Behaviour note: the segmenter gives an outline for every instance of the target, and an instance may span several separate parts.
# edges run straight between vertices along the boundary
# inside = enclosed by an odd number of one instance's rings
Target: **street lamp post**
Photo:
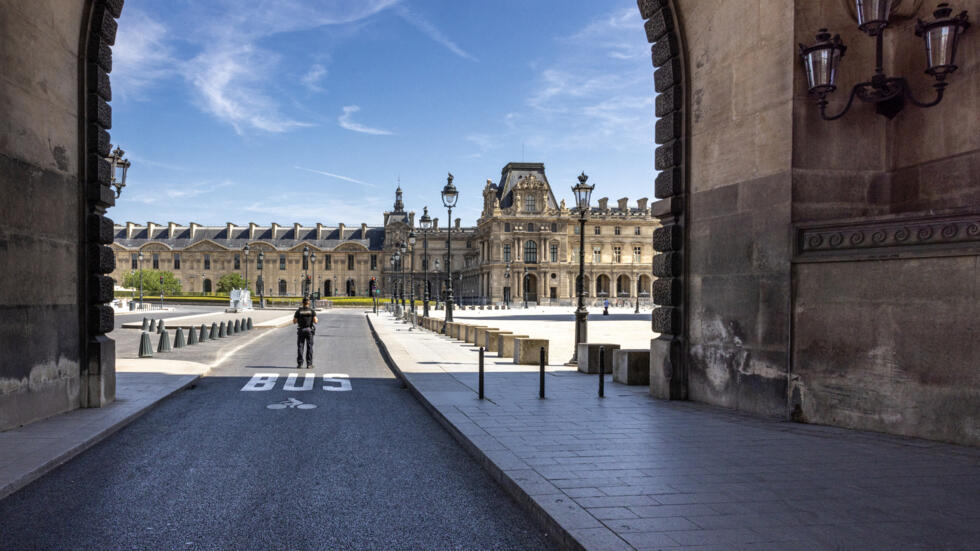
[[[408,239],[410,247],[411,258],[409,279],[410,291],[410,304],[412,329],[414,329],[415,323],[415,307],[414,302],[415,298],[414,287],[414,272],[415,268],[414,263],[415,256],[414,249],[417,239],[414,231],[410,231]]]
[[[523,265],[522,284],[523,299],[524,305],[524,309],[528,309],[528,289],[527,278],[528,270],[525,258],[525,264]]]
[[[265,307],[264,298],[264,282],[262,277],[264,265],[264,252],[260,251],[258,255],[258,266],[260,273],[257,283],[257,289],[260,295],[260,307],[263,308]]]
[[[453,295],[452,274],[451,251],[452,219],[452,208],[455,206],[458,199],[458,192],[453,183],[453,175],[449,173],[447,179],[447,183],[444,187],[441,193],[442,200],[444,205],[448,210],[447,231],[447,261],[448,287],[447,292],[445,322],[453,322]],[[443,334],[445,331],[445,324],[443,328]]]
[[[246,243],[243,248],[242,251],[244,257],[245,265],[245,287],[247,291],[249,287],[248,272],[248,258],[250,250],[248,244]]]
[[[139,267],[140,277],[140,285],[139,300],[140,310],[144,309],[143,308],[143,276],[142,263],[144,255],[142,251],[139,251],[138,254]]]
[[[428,267],[429,261],[427,251],[427,235],[432,226],[432,221],[427,212],[427,206],[425,206],[420,220],[423,236],[423,265],[424,273],[423,308],[423,316],[427,318],[429,315],[429,302],[430,298],[428,274]]]
[[[308,281],[309,259],[310,251],[308,246],[304,246],[303,250],[304,264],[304,278],[302,288],[302,295],[305,297],[308,291]]]
[[[406,312],[405,295],[404,291],[405,283],[405,278],[404,261],[407,250],[406,243],[402,242],[399,247],[400,252],[399,273],[399,296],[402,312]]]
[[[315,300],[318,296],[319,290],[319,284],[314,289],[313,285],[313,281],[316,280],[316,256],[315,252],[311,252],[310,258],[310,262],[312,269],[312,276],[309,281],[311,289],[310,288],[311,301],[314,307],[316,306]]]
[[[508,284],[507,287],[509,287],[509,281],[511,274],[510,275],[511,270],[511,266],[510,262],[508,262],[505,269],[504,277]],[[510,294],[509,292],[504,296],[505,300],[505,305],[508,310],[509,308]]]
[[[579,273],[577,284],[578,306],[575,313],[575,347],[573,351],[573,356],[569,363],[577,364],[577,358],[578,344],[587,342],[587,322],[588,312],[585,307],[584,300],[584,263],[585,227],[587,214],[590,207],[590,198],[595,186],[586,184],[588,177],[583,171],[578,178],[579,184],[572,187],[580,214],[579,225],[580,229],[579,266]]]

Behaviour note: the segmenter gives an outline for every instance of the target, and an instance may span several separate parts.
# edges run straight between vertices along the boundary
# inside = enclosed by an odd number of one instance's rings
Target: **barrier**
[[[139,351],[139,358],[149,357],[153,357],[153,349],[152,344],[150,340],[150,335],[148,331],[143,331],[141,335]]]
[[[578,370],[580,372],[590,374],[595,374],[599,372],[599,351],[600,347],[605,347],[606,353],[611,356],[613,350],[619,349],[621,345],[610,343],[580,343],[577,350]]]
[[[549,343],[548,339],[538,339],[526,337],[524,338],[516,338],[514,341],[513,359],[515,364],[530,365],[536,365],[539,361],[539,350],[543,348],[545,355],[545,362],[547,362],[547,358]]]
[[[499,335],[512,334],[512,331],[507,331],[492,329],[488,329],[484,334],[484,340],[483,345],[487,352],[497,352],[499,343]]]
[[[650,381],[650,349],[618,349],[613,351],[613,381],[619,383],[629,385],[649,385]]]
[[[514,340],[520,338],[530,338],[526,335],[502,334],[498,336],[498,357],[513,358],[514,352]]]

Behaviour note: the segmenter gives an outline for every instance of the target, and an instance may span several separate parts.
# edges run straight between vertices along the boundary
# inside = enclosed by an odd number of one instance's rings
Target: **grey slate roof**
[[[511,162],[504,166],[498,186],[497,192],[497,196],[500,200],[500,207],[505,209],[513,205],[513,190],[519,180],[533,174],[535,178],[547,184],[549,189],[548,208],[557,208],[557,204],[553,193],[550,189],[550,185],[545,174],[545,168],[543,163]]]
[[[235,227],[230,237],[226,228],[198,227],[193,241],[190,237],[190,228],[180,227],[172,240],[167,227],[155,228],[152,236],[148,236],[148,229],[144,227],[138,229],[134,234],[132,239],[126,239],[126,226],[115,226],[114,242],[126,248],[137,248],[150,241],[164,244],[176,249],[182,249],[204,240],[210,240],[229,249],[241,249],[245,244],[261,241],[283,250],[289,249],[301,243],[308,243],[320,249],[333,249],[345,243],[354,243],[359,244],[371,250],[383,250],[385,232],[383,227],[367,227],[367,239],[361,239],[361,228],[345,228],[342,237],[338,228],[333,228],[326,234],[325,239],[316,239],[317,228],[300,228],[299,235],[295,234],[293,227],[279,227],[274,237],[271,227],[259,228],[255,239],[248,239],[250,230],[246,227]]]

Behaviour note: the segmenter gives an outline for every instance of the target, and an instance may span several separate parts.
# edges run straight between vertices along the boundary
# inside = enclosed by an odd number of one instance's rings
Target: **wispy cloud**
[[[322,64],[314,64],[301,79],[302,84],[311,91],[316,92],[321,92],[324,90],[320,85],[321,80],[327,75],[327,70]]]
[[[411,11],[401,4],[395,8],[395,12],[404,20],[426,35],[435,42],[444,46],[454,54],[462,58],[473,61],[477,61],[477,58],[466,51],[449,38],[430,22],[417,12]]]
[[[349,177],[329,172],[297,166],[294,166],[295,169],[313,173],[361,185],[369,187],[378,187],[373,184]]]
[[[391,135],[394,133],[387,130],[370,127],[351,120],[351,116],[356,112],[360,111],[360,107],[356,105],[351,105],[342,107],[343,112],[338,118],[338,123],[341,127],[353,131],[373,135]]]
[[[172,49],[167,42],[167,29],[163,24],[150,18],[147,14],[136,8],[127,8],[124,24],[120,26],[113,52],[113,69],[112,77],[113,93],[122,98],[139,100],[141,92],[155,82],[163,78],[174,77],[177,73]]]

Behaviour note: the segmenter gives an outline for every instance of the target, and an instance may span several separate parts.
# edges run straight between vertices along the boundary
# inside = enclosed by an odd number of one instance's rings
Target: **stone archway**
[[[524,293],[527,301],[530,302],[538,302],[538,278],[536,274],[532,273],[527,273],[525,277]]]
[[[596,296],[602,298],[607,298],[612,295],[610,295],[610,277],[605,274],[601,274],[596,276]]]
[[[618,297],[631,296],[631,280],[629,276],[624,274],[617,277],[616,284],[616,296]]]

